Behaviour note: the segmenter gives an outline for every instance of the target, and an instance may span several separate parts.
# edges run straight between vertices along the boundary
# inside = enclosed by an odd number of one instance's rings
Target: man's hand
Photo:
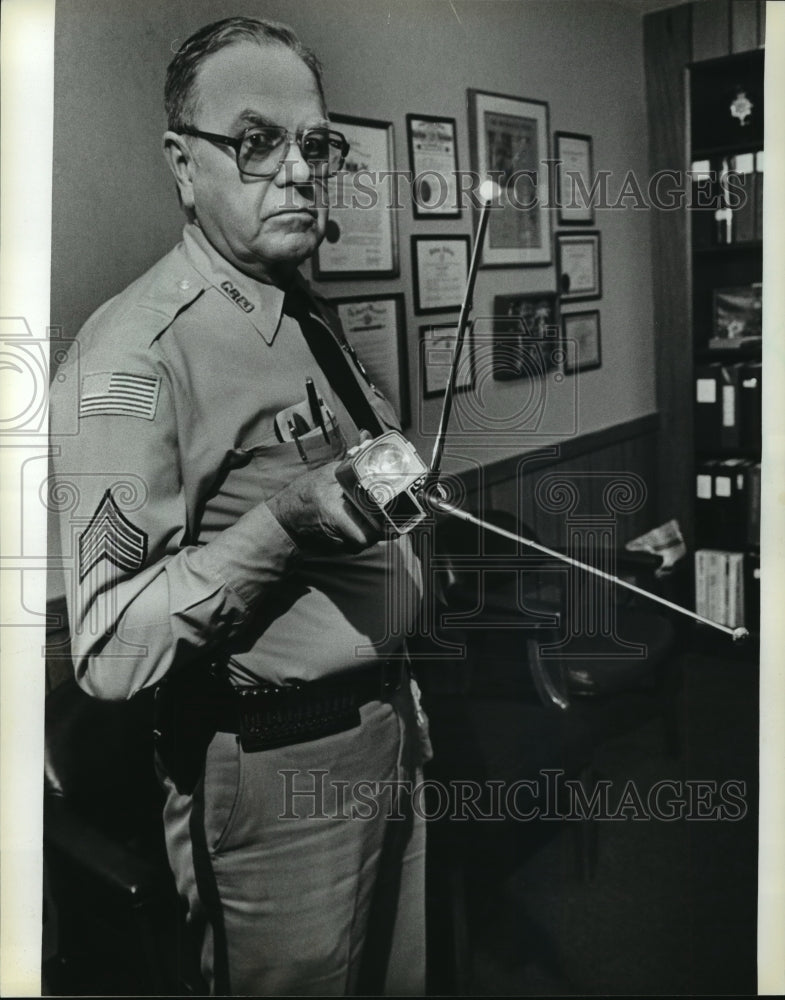
[[[364,517],[345,496],[334,474],[339,462],[335,461],[304,473],[267,501],[267,506],[287,533],[302,549],[316,551],[332,550],[336,551],[359,552],[383,538],[383,531]]]

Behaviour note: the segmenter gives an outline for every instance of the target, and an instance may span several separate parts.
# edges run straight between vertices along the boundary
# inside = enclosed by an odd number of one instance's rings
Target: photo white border
[[[0,226],[0,320],[8,331],[8,319],[13,317],[15,330],[24,329],[25,320],[32,340],[43,341],[50,322],[50,279],[55,0],[4,0],[1,8],[2,140]],[[45,680],[43,649],[45,638],[43,624],[3,625],[0,681],[0,996],[40,996],[43,874],[42,841],[43,728]],[[26,608],[45,609],[46,518],[37,495],[33,503],[15,493],[23,461],[49,448],[46,418],[39,433],[20,435],[7,428],[0,430],[0,462],[2,466],[2,518],[0,522],[0,586],[0,621],[7,622],[18,605],[24,571]],[[29,381],[3,365],[0,369],[0,387],[4,415],[24,412]],[[38,557],[21,552],[18,517],[33,518]]]

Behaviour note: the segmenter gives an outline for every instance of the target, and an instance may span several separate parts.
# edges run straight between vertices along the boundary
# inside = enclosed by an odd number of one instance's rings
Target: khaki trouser
[[[411,797],[395,784],[420,781],[422,757],[410,692],[405,685],[389,702],[373,701],[362,707],[360,727],[314,741],[255,753],[244,753],[235,734],[217,733],[209,747],[203,776],[192,795],[179,795],[167,777],[165,816],[169,857],[187,912],[188,941],[204,981],[197,988],[217,995],[335,995],[362,994],[423,995],[425,987],[424,893],[425,823],[411,810]]]

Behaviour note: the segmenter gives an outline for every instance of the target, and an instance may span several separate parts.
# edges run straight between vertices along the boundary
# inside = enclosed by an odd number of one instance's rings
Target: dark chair
[[[56,913],[55,953],[42,970],[48,993],[58,995],[181,995],[187,991],[179,971],[180,943],[179,901],[165,855],[162,818],[162,795],[153,770],[152,693],[145,692],[128,702],[110,703],[92,699],[69,677],[47,694],[45,719],[44,856],[50,902]]]
[[[543,772],[558,772],[580,783],[588,802],[599,776],[593,762],[602,743],[654,719],[662,725],[666,753],[678,754],[678,695],[680,683],[676,627],[655,603],[621,590],[604,596],[612,602],[613,636],[583,633],[570,625],[576,593],[564,564],[456,520],[439,525],[433,545],[430,577],[439,579],[442,604],[433,615],[435,628],[415,649],[435,753],[427,777],[442,783],[471,780],[483,787],[495,780],[507,787],[522,779],[539,781],[541,799],[526,799],[533,808],[546,808]],[[471,990],[471,916],[481,923],[483,905],[493,906],[493,888],[555,824],[453,820],[444,816],[430,825],[428,863],[429,892],[430,992],[464,994]],[[645,588],[660,590],[659,557],[619,550],[613,560],[616,570]],[[582,878],[593,878],[597,854],[596,822],[573,822],[577,869]],[[533,538],[531,529],[498,510],[485,513],[487,521]],[[465,651],[453,660],[434,658],[434,651],[451,642]],[[479,798],[479,809],[489,806],[488,795]]]

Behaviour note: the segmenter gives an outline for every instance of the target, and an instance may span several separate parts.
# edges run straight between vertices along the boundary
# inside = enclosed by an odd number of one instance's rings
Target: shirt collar
[[[247,319],[263,338],[268,345],[272,345],[280,325],[285,292],[282,289],[253,279],[239,270],[217,252],[196,223],[186,223],[183,236],[186,253],[193,267]]]

